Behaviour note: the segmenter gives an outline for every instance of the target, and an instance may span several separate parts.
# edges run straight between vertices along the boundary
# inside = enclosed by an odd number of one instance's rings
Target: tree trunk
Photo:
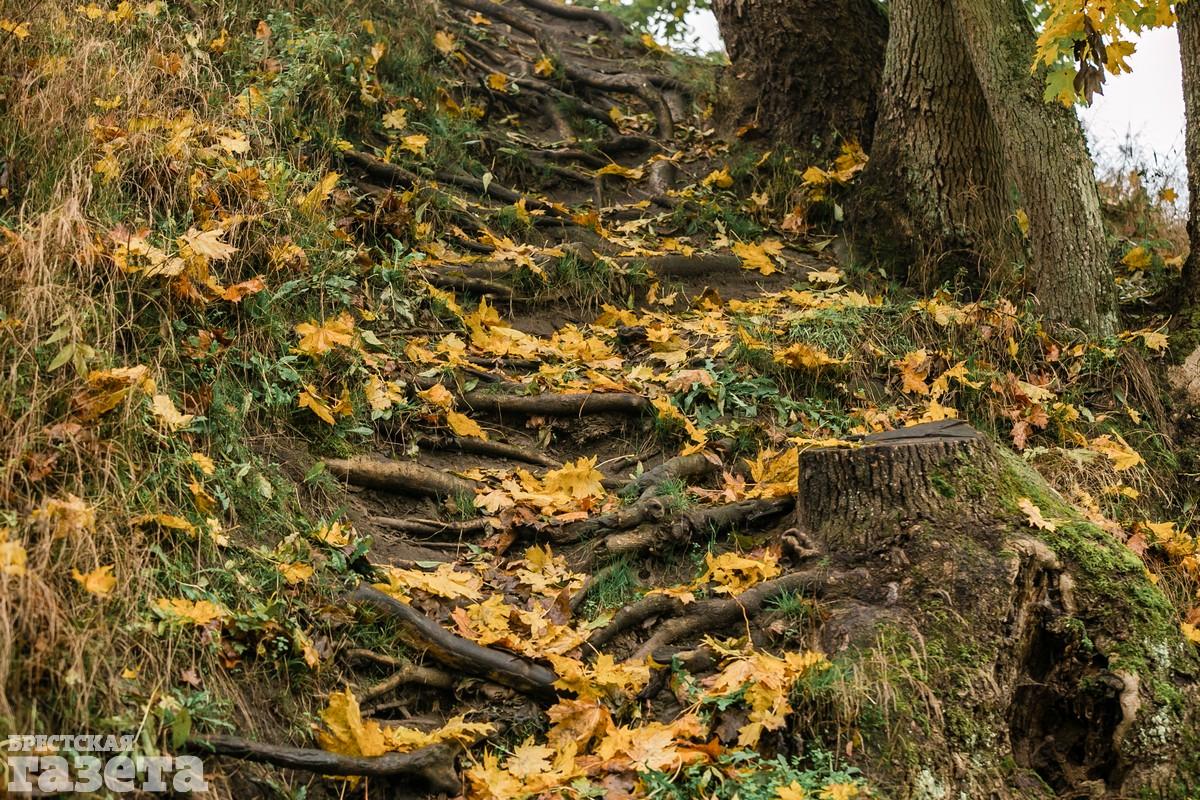
[[[897,278],[928,288],[941,283],[962,267],[985,278],[979,263],[1008,264],[1019,255],[1020,244],[1010,232],[1012,210],[1005,179],[1000,140],[948,0],[896,0],[890,5],[890,32],[875,138],[860,195],[851,205],[851,237],[864,255],[905,272]]]
[[[1183,90],[1186,119],[1185,146],[1189,199],[1188,231],[1189,253],[1183,269],[1184,301],[1192,310],[1200,307],[1200,7],[1190,1],[1177,5],[1178,22],[1177,27],[1181,57]]]
[[[839,140],[856,139],[867,148],[873,132],[888,29],[887,19],[876,0],[714,0],[713,7],[734,71],[732,112],[740,122],[752,121],[774,141],[796,145],[804,158],[819,160],[832,154]]]
[[[1033,258],[1029,278],[1034,293],[1045,316],[1093,335],[1109,335],[1117,330],[1116,293],[1092,164],[1078,119],[1071,109],[1044,100],[1045,70],[1031,71],[1036,33],[1022,0],[952,0],[959,27],[1002,143],[1004,158],[1019,190],[1028,219]]]

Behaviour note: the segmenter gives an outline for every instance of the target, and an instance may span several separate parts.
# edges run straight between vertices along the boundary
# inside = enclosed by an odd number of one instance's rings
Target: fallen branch
[[[679,616],[662,623],[628,660],[638,663],[662,648],[682,638],[706,632],[714,632],[725,626],[750,618],[760,611],[765,602],[788,592],[803,591],[817,593],[837,578],[822,568],[791,573],[759,584],[735,597],[699,601],[685,606],[686,616]]]
[[[560,416],[577,416],[589,413],[613,413],[636,414],[652,408],[650,402],[642,396],[628,393],[573,393],[532,395],[528,396],[491,394],[484,392],[471,392],[461,396],[462,403],[471,410],[505,414]]]
[[[325,467],[333,474],[351,484],[365,487],[424,495],[445,496],[466,495],[473,496],[476,487],[475,483],[413,462],[357,456],[349,459],[324,459]]]
[[[390,753],[373,757],[345,756],[317,749],[265,744],[234,736],[213,735],[190,739],[187,743],[188,749],[327,775],[382,777],[409,775],[422,778],[434,792],[457,794],[461,789],[461,783],[454,769],[455,748],[442,744],[421,748],[408,753]]]
[[[552,670],[513,654],[481,646],[450,632],[409,605],[363,583],[348,596],[349,601],[370,606],[398,624],[403,639],[412,647],[429,653],[434,659],[455,670],[481,677],[530,695],[545,696],[553,694],[553,684],[558,678]]]

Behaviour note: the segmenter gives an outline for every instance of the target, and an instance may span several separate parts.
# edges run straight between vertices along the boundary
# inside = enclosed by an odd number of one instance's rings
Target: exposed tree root
[[[548,696],[553,694],[552,684],[558,679],[552,670],[510,653],[484,647],[451,633],[413,608],[364,583],[347,596],[350,601],[367,605],[384,614],[398,624],[403,638],[410,646],[423,651],[450,668],[483,678],[533,696]]]
[[[678,515],[672,524],[671,537],[678,542],[690,541],[696,534],[720,533],[740,525],[754,525],[781,515],[794,507],[794,498],[786,498],[745,500],[723,505],[697,508]]]
[[[675,479],[689,482],[713,472],[720,464],[720,458],[706,451],[673,457],[646,471],[628,483],[624,491],[636,492],[645,497],[647,492],[651,492],[664,483]],[[733,446],[733,439],[722,439],[711,446],[718,455],[727,451]]]
[[[585,20],[596,21],[615,33],[622,34],[628,32],[623,22],[614,16],[601,11],[576,5],[568,5],[552,0],[519,0],[523,4],[541,12],[571,20]]]
[[[662,648],[682,638],[721,628],[742,619],[747,620],[759,612],[766,601],[789,592],[802,591],[818,594],[837,577],[824,569],[811,569],[792,573],[761,583],[733,598],[702,600],[683,607],[687,615],[664,621],[628,660],[641,661]]]
[[[462,785],[454,768],[455,748],[448,745],[437,745],[421,748],[408,753],[390,753],[373,757],[345,756],[322,750],[265,744],[234,736],[215,735],[190,739],[187,746],[193,750],[326,775],[377,777],[413,776],[422,779],[433,791],[457,794]]]
[[[398,670],[383,680],[363,690],[357,699],[363,704],[386,695],[402,686],[414,684],[432,688],[449,689],[453,688],[456,682],[454,676],[444,671],[403,661]]]
[[[370,522],[388,529],[423,536],[432,536],[440,534],[451,533],[462,535],[482,532],[488,529],[491,523],[486,517],[463,521],[444,521],[414,518],[398,518],[382,516],[370,517]]]
[[[485,392],[470,392],[461,396],[460,401],[471,410],[505,414],[564,416],[605,413],[638,414],[652,408],[650,402],[640,395],[625,393],[573,393],[533,395],[529,396],[492,394]]]
[[[375,458],[364,456],[356,456],[348,459],[324,459],[325,466],[332,474],[354,485],[372,488],[422,495],[449,496],[474,494],[475,483],[413,462]]]
[[[667,505],[658,497],[647,497],[638,502],[592,518],[550,529],[550,536],[553,541],[561,544],[581,541],[589,536],[602,531],[621,530],[632,528],[648,521],[657,521],[663,519],[667,511]]]
[[[692,255],[693,256],[674,255],[657,256],[644,260],[646,267],[661,277],[675,277],[684,278],[720,272],[734,272],[742,269],[740,259],[733,255],[710,254]]]
[[[509,443],[473,438],[445,438],[423,437],[417,440],[418,446],[426,449],[449,450],[516,460],[531,464],[553,468],[562,467],[562,462],[541,453]]]
[[[678,614],[683,607],[683,603],[675,597],[660,593],[649,594],[637,601],[622,607],[604,628],[599,629],[588,639],[588,645],[597,650],[610,642],[622,633],[640,624],[653,617]]]

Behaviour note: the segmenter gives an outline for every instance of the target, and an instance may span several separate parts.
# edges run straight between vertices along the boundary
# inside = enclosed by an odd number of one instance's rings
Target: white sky
[[[1137,50],[1128,60],[1133,69],[1132,73],[1108,77],[1103,95],[1095,98],[1092,107],[1079,109],[1095,155],[1101,167],[1123,163],[1119,146],[1131,135],[1136,159],[1152,170],[1162,170],[1157,183],[1165,177],[1182,193],[1186,186],[1184,166],[1184,120],[1178,42],[1174,29],[1156,29],[1145,33],[1137,43]],[[717,23],[710,11],[689,14],[688,23],[697,51],[707,51],[722,48]]]

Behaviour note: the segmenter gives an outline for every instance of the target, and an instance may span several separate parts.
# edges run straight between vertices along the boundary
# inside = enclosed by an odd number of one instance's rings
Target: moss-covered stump
[[[851,580],[822,625],[821,636],[828,653],[844,667],[842,692],[859,696],[860,767],[892,796],[907,798],[1151,797],[1185,798],[1200,785],[1197,707],[1200,673],[1194,647],[1181,636],[1175,611],[1148,578],[1141,560],[1067,504],[1023,461],[961,423],[911,429],[868,439],[860,448],[811,450],[801,458],[799,524]],[[1054,529],[1032,529],[1018,504],[1025,497],[1037,505]]]

